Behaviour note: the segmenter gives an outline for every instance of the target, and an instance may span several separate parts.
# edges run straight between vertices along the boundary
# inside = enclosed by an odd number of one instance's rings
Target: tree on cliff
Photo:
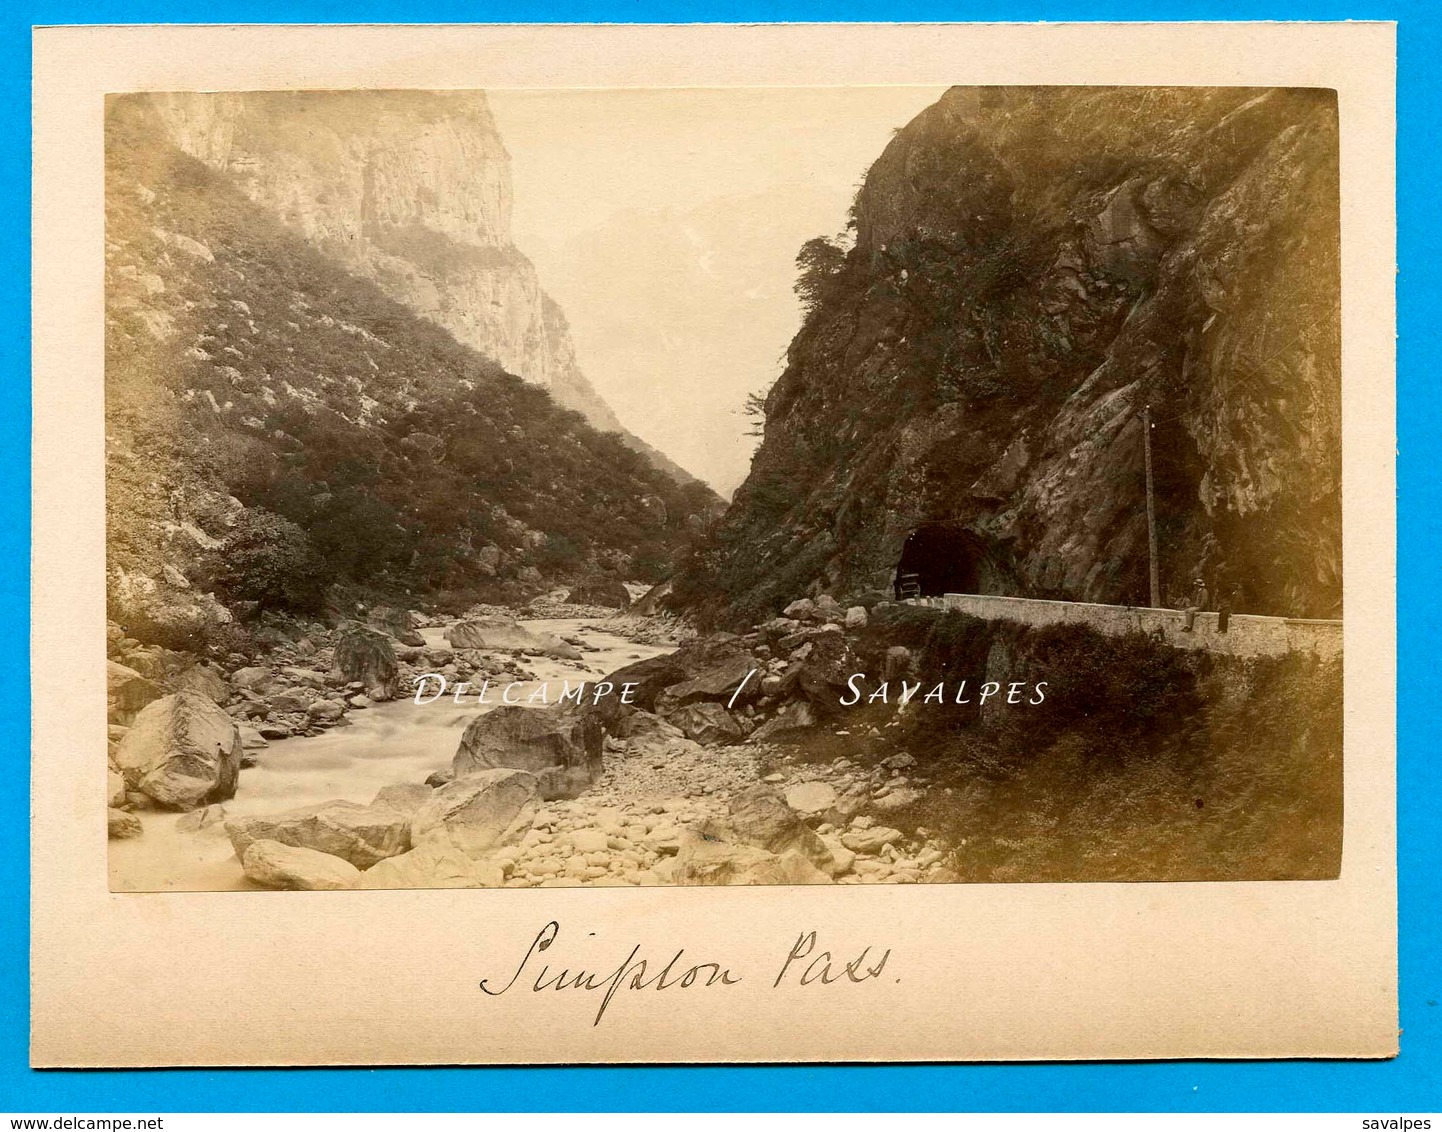
[[[815,237],[805,243],[798,254],[796,263],[799,273],[794,289],[801,301],[804,313],[808,315],[819,306],[825,295],[827,282],[838,273],[844,265],[846,256],[844,248],[834,240],[827,237]]]

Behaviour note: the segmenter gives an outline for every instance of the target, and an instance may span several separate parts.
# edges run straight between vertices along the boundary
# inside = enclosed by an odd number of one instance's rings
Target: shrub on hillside
[[[256,602],[257,611],[320,612],[328,577],[323,563],[315,553],[306,534],[299,526],[276,514],[258,509],[244,512],[217,552],[216,587],[226,601]]]

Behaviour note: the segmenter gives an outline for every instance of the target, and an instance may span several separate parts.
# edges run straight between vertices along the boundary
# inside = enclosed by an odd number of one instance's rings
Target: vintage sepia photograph
[[[112,93],[105,101],[105,457],[109,886],[112,892],[1335,880],[1343,860],[1342,375],[1338,96],[1322,87],[860,86]]]

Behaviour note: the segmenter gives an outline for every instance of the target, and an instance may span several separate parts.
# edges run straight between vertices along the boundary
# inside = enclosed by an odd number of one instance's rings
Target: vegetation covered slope
[[[974,592],[1137,604],[1149,601],[1141,412],[1151,405],[1163,603],[1177,603],[1201,575],[1214,592],[1240,584],[1239,610],[1300,616],[1341,615],[1337,136],[1334,94],[1322,90],[1087,88],[955,88],[898,133],[869,172],[854,204],[854,248],[814,240],[802,251],[800,291],[811,309],[766,400],[764,440],[726,518],[676,583],[677,600],[715,621],[753,621],[804,592],[846,593],[886,584],[908,533],[924,524],[946,524],[973,559]]]
[[[112,108],[107,132],[107,447],[109,555],[113,596],[161,590],[160,598],[219,586],[222,597],[282,606],[317,606],[336,584],[394,593],[454,590],[462,596],[513,596],[605,567],[642,579],[662,577],[684,536],[687,518],[713,497],[703,485],[682,486],[609,434],[599,433],[579,416],[342,269],[203,164],[157,142],[140,108],[121,102]],[[275,577],[235,578],[233,564],[240,557]]]

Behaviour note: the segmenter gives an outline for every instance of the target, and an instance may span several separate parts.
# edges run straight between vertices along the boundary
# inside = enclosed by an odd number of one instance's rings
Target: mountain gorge
[[[1215,591],[1239,586],[1238,609],[1296,616],[1341,616],[1339,244],[1336,97],[1326,90],[1087,88],[955,88],[898,132],[867,174],[853,207],[854,248],[813,240],[800,263],[807,316],[765,405],[765,436],[731,509],[676,582],[677,600],[714,622],[763,617],[802,593],[854,593],[886,586],[913,532],[968,591],[1126,604],[1149,602],[1143,412],[1150,407],[1162,602],[1176,604],[1200,576]]]
[[[599,571],[659,580],[687,535],[687,518],[711,505],[715,495],[698,481],[683,485],[546,393],[357,277],[218,172],[168,145],[145,99],[113,102],[107,124],[106,341],[107,504],[112,616],[137,632],[148,615],[175,623],[146,627],[175,641],[216,609],[209,595],[279,607],[318,609],[335,585],[381,592],[508,598]]]
[[[163,93],[141,96],[171,144],[234,181],[251,200],[267,208],[352,273],[376,283],[389,297],[451,332],[457,340],[496,360],[508,371],[546,389],[559,405],[579,411],[598,430],[620,433],[625,443],[683,482],[693,478],[658,451],[627,432],[579,367],[564,311],[542,290],[533,264],[511,241],[511,163],[482,91],[315,91]]]

